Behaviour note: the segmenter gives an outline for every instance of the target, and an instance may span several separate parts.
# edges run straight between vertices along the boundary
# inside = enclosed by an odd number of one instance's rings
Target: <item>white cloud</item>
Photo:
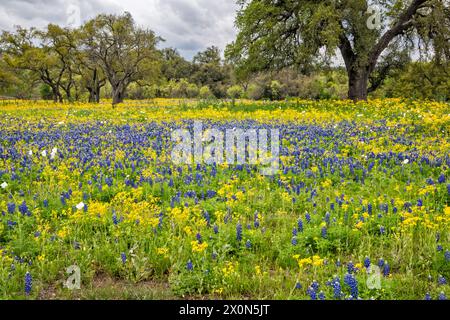
[[[14,25],[43,28],[50,22],[65,25],[72,24],[77,11],[73,8],[79,8],[80,20],[85,21],[100,13],[121,13],[127,10],[131,13],[139,25],[152,29],[166,40],[164,46],[178,48],[181,54],[190,59],[197,52],[211,45],[215,45],[222,49],[234,39],[236,32],[234,26],[234,19],[237,6],[233,0],[93,0],[0,0],[0,29],[7,30],[13,29]]]

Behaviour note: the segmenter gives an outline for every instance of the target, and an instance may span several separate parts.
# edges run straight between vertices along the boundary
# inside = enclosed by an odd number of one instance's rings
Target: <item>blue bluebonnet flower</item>
[[[330,214],[328,211],[325,216],[324,220],[327,224],[328,226],[330,223]]]
[[[443,285],[447,284],[447,281],[445,277],[440,275],[438,278],[438,283],[439,285]]]
[[[438,245],[437,247],[437,251],[440,252],[444,251],[443,250],[443,249],[442,245]]]
[[[113,224],[116,225],[120,222],[119,221],[115,212],[114,210],[112,218],[113,220]]]
[[[196,236],[196,238],[199,244],[200,243],[201,245],[202,241],[202,237],[200,233],[197,233]]]
[[[448,299],[447,298],[444,292],[441,292],[438,298],[438,300],[444,301]]]
[[[378,262],[378,265],[380,268],[384,266],[385,262],[383,258],[380,258]]]
[[[342,295],[342,290],[341,286],[340,279],[339,277],[335,277],[331,282],[330,284],[333,289],[333,294],[335,299],[340,299]]]
[[[450,184],[447,184],[447,192],[449,196],[450,194]]]
[[[325,294],[321,291],[318,296],[319,299],[322,300],[326,300]]]
[[[373,207],[372,204],[369,203],[368,206],[368,213],[371,215],[373,211]]]
[[[315,288],[309,287],[307,290],[307,294],[310,296],[311,300],[317,300],[317,294],[316,290],[313,289]]]
[[[298,281],[295,286],[295,289],[299,290],[302,289],[302,286]]]
[[[444,255],[447,262],[450,262],[450,251],[448,250],[447,249]]]
[[[428,293],[426,293],[425,298],[426,301],[428,301],[432,300],[432,298],[430,294]]]
[[[299,232],[303,232],[303,223],[302,219],[299,219],[297,223],[298,231]]]
[[[384,226],[380,226],[380,234],[383,235],[385,234],[385,227]]]
[[[423,205],[423,200],[422,199],[418,199],[417,205],[418,207],[422,207]]]
[[[438,184],[439,183],[441,184],[446,182],[446,179],[444,174],[443,173],[439,176],[438,180]]]
[[[383,267],[383,274],[385,277],[389,276],[390,272],[390,267],[388,263],[386,261]]]
[[[206,194],[206,198],[210,199],[215,197],[217,194],[217,192],[212,190],[208,190]]]
[[[324,226],[321,230],[321,237],[325,239],[326,237],[327,239],[327,228],[325,227]]]
[[[188,271],[192,271],[193,269],[193,264],[191,260],[188,261],[186,266]]]
[[[339,258],[336,262],[336,266],[339,267],[341,266],[341,262]]]
[[[15,203],[8,203],[7,205],[7,209],[9,214],[13,214],[15,212],[16,208],[16,207]]]
[[[239,223],[238,222],[236,229],[236,237],[237,241],[240,241],[238,242],[242,241],[242,225]]]
[[[295,246],[298,244],[298,241],[296,237],[293,237],[291,241],[291,243],[294,247]]]
[[[249,249],[251,249],[252,245],[250,240],[247,240],[246,244],[246,248]]]
[[[367,256],[364,260],[364,266],[365,268],[369,268],[371,263],[369,256],[368,258]]]
[[[311,288],[317,292],[320,286],[318,282],[317,282],[315,279],[311,285]]]
[[[292,232],[292,234],[294,237],[297,236],[298,232],[297,228],[294,228]]]
[[[49,204],[48,200],[46,198],[43,202],[43,206],[46,208],[48,208]]]
[[[30,273],[28,271],[25,276],[25,291],[26,295],[29,295],[31,293],[32,289],[32,277]]]
[[[213,230],[215,234],[218,234],[219,230],[219,227],[216,225],[214,225]]]
[[[312,222],[311,221],[311,217],[309,213],[306,213],[305,218],[308,223]]]
[[[345,284],[349,287],[352,298],[357,299],[358,297],[359,292],[358,291],[358,283],[356,279],[352,274],[348,273],[347,273],[344,278],[344,280]]]
[[[208,226],[210,226],[210,221],[211,223],[210,218],[210,216],[208,212],[206,210],[203,214],[203,218],[204,217],[206,221]]]
[[[125,253],[121,253],[121,259],[123,264],[125,264],[127,260],[127,258]]]
[[[23,202],[19,207],[19,212],[23,214],[21,215],[24,215],[28,213],[28,211],[29,211],[25,201],[23,201]]]
[[[356,271],[355,267],[352,261],[351,261],[349,262],[348,262],[347,266],[347,270],[349,274],[350,274]]]

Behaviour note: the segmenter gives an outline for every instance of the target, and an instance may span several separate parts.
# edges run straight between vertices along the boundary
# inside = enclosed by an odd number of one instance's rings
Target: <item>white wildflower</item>
[[[76,204],[76,208],[79,210],[82,210],[85,206],[86,205],[82,202],[80,202],[77,206]]]
[[[57,151],[58,151],[57,148],[53,148],[51,152],[50,157],[52,160],[56,157]]]

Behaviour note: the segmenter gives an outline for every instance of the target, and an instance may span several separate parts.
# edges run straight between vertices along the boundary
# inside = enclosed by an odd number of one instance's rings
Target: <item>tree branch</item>
[[[350,70],[352,65],[355,58],[355,53],[354,53],[350,42],[346,35],[345,35],[343,26],[341,25],[343,30],[340,35],[339,37],[340,41],[339,48],[343,57],[347,70]]]
[[[401,34],[413,25],[411,20],[416,13],[418,9],[420,9],[422,5],[426,3],[429,0],[413,0],[409,7],[401,14],[397,22],[394,26],[383,35],[378,42],[371,51],[369,55],[370,66],[370,70],[374,70],[378,58],[381,54],[387,47],[392,40],[397,36]]]

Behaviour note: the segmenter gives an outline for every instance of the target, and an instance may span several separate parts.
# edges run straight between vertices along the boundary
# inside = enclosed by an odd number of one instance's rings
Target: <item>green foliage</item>
[[[43,100],[51,100],[53,98],[53,94],[50,87],[48,85],[43,84],[40,88],[40,95]]]
[[[204,86],[200,88],[199,93],[199,97],[202,99],[210,99],[214,98],[214,96],[211,91],[209,87],[208,86]]]
[[[405,97],[441,100],[448,100],[448,60],[449,54],[448,6],[436,0],[413,1],[409,3],[398,1],[378,3],[382,10],[382,22],[385,27],[395,25],[409,4],[424,2],[406,24],[408,28],[390,39],[383,50],[379,47],[381,31],[367,29],[367,1],[285,1],[277,4],[267,0],[256,1],[239,1],[242,6],[236,18],[239,34],[236,41],[226,49],[227,61],[223,61],[220,50],[213,46],[195,55],[192,62],[186,60],[173,48],[157,50],[156,46],[162,39],[149,30],[138,27],[129,12],[122,15],[99,15],[75,31],[52,24],[41,30],[17,27],[13,32],[3,32],[0,41],[0,95],[26,99],[43,97],[48,100],[51,96],[54,102],[87,100],[91,102],[99,102],[102,95],[118,103],[125,98],[144,99],[157,97],[194,98],[199,96],[203,99],[231,97],[228,91],[237,85],[245,89],[240,95],[256,100],[263,99],[277,100],[292,97],[316,99],[343,99],[352,94],[364,94],[364,88],[375,97]],[[336,48],[342,52],[347,69],[326,67],[336,60]],[[421,63],[411,63],[411,53],[418,51],[414,44],[419,44]]]
[[[266,0],[239,0],[241,6],[236,19],[236,25],[239,31],[237,38],[226,50],[226,57],[237,69],[237,78],[241,81],[246,80],[253,73],[268,70],[280,70],[292,65],[304,72],[310,72],[315,65],[330,64],[338,49],[343,57],[349,78],[349,98],[356,100],[367,99],[369,77],[373,85],[378,86],[394,66],[388,63],[383,72],[376,72],[378,62],[389,61],[385,51],[394,50],[394,57],[406,52],[411,55],[416,44],[420,42],[430,52],[434,52],[433,58],[438,61],[448,61],[450,57],[450,45],[448,41],[450,33],[450,8],[448,2],[439,0],[387,1],[375,2],[381,10],[381,26],[369,27],[370,18],[369,2],[364,0],[326,1],[287,1],[277,2]],[[378,77],[372,77],[373,73],[377,73]],[[396,47],[389,46],[397,42]]]
[[[120,16],[103,14],[98,16],[85,24],[82,28],[82,44],[88,48],[88,52],[93,56],[95,60],[105,73],[112,88],[113,100],[113,104],[122,102],[125,97],[126,91],[129,85],[134,82],[156,77],[159,73],[160,63],[160,53],[156,50],[156,46],[162,39],[156,36],[154,32],[150,30],[138,27],[131,15],[127,12]]]
[[[233,100],[238,99],[242,97],[244,93],[244,91],[241,86],[237,85],[230,87],[227,91],[227,96]]]
[[[432,63],[424,63],[418,62],[416,63],[411,63],[403,70],[394,74],[387,79],[382,87],[373,94],[376,97],[405,97],[415,99],[431,99],[441,101],[450,101],[450,65],[439,65]]]
[[[343,99],[346,97],[348,88],[348,79],[346,74],[343,70],[339,69],[312,73],[307,76],[299,74],[294,70],[288,68],[276,73],[270,74],[262,73],[252,79],[246,90],[246,94],[247,98],[255,100],[265,99],[276,100],[280,100],[292,97],[296,97],[308,99]]]
[[[270,87],[271,96],[272,100],[278,100],[281,98],[281,94],[282,86],[278,81],[275,80],[271,82]]]
[[[162,60],[161,72],[164,78],[168,80],[168,81],[173,80],[178,81],[176,80],[186,79],[190,77],[193,70],[193,67],[191,63],[187,61],[180,55],[176,49],[171,48],[167,48],[162,50],[163,62]]]
[[[194,83],[195,83],[199,86],[208,86],[214,95],[219,98],[222,98],[226,96],[226,88],[231,85],[231,73],[232,71],[228,65],[224,65],[221,58],[219,49],[216,47],[210,47],[203,52],[199,52],[193,59],[193,73],[189,80]]]

